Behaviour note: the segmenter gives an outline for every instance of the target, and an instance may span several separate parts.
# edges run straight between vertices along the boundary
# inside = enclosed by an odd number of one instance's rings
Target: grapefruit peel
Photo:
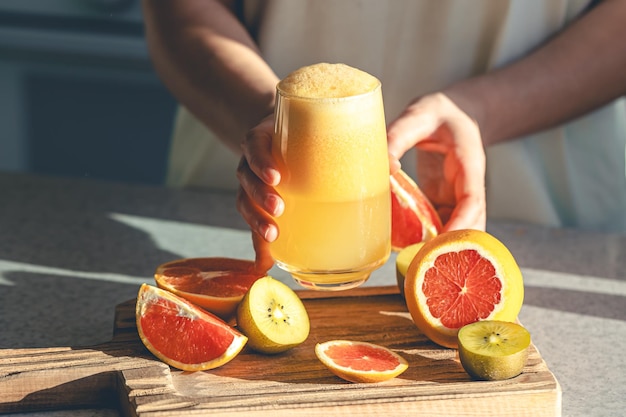
[[[239,259],[216,257],[205,258],[188,258],[175,260],[159,265],[156,269],[154,277],[157,286],[189,301],[199,306],[225,320],[233,318],[239,304],[250,287],[257,280],[266,274],[255,271],[253,261]]]
[[[374,383],[386,381],[396,377],[405,371],[408,367],[408,362],[401,356],[391,350],[379,345],[366,342],[343,340],[333,340],[316,344],[315,353],[319,360],[335,375],[347,381],[357,383]],[[332,357],[343,354],[345,358]]]
[[[390,184],[392,205],[392,227],[391,240],[392,250],[399,251],[412,244],[429,240],[440,233],[443,227],[440,217],[431,203],[415,182],[403,170],[399,170],[390,177]]]
[[[138,293],[136,307],[136,323],[140,339],[148,350],[155,356],[166,364],[184,371],[202,371],[216,368],[224,365],[236,357],[247,343],[247,337],[243,335],[216,316],[167,291],[143,283]],[[154,314],[157,320],[150,320]]]
[[[415,324],[430,340],[444,347],[458,348],[457,334],[459,329],[465,325],[481,320],[495,320],[515,322],[523,303],[524,291],[522,274],[513,256],[505,245],[487,232],[467,229],[445,232],[425,243],[415,256],[409,267],[405,277],[404,290],[406,303]],[[460,277],[463,266],[470,268],[468,272],[475,273],[474,277]]]

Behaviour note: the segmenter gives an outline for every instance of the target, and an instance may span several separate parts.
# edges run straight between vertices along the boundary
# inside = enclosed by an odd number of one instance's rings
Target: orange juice
[[[305,286],[318,289],[339,289],[353,287],[365,281],[373,270],[380,266],[388,259],[390,251],[390,201],[388,157],[386,143],[386,131],[380,82],[374,77],[362,71],[340,64],[317,64],[294,72],[280,82],[277,88],[276,126],[273,144],[273,153],[280,166],[282,178],[277,190],[285,201],[285,213],[277,218],[279,237],[271,246],[271,252],[278,265],[291,273],[296,280]]]

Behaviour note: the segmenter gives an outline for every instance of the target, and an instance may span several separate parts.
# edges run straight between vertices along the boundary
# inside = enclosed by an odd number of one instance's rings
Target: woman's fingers
[[[252,231],[258,234],[268,242],[274,241],[278,235],[278,230],[273,218],[282,214],[284,204],[282,200],[273,189],[258,178],[250,169],[245,158],[242,158],[237,171],[237,175],[240,182],[240,186],[237,198],[237,208],[244,219],[249,225]]]
[[[284,202],[274,188],[280,181],[280,174],[276,166],[271,152],[273,128],[273,115],[269,115],[259,124],[248,132],[242,146],[243,155],[237,169],[237,175],[240,185],[237,197],[237,209],[250,227],[253,246],[256,254],[255,267],[258,272],[265,273],[272,267],[274,262],[269,249],[269,244],[278,238],[278,228],[273,218],[281,215],[284,209]]]
[[[267,184],[256,175],[251,169],[246,158],[241,158],[237,171],[237,176],[240,183],[240,195],[244,194],[246,198],[246,205],[253,209],[260,210],[271,216],[276,217],[280,216],[284,210],[284,203],[282,199],[273,187]]]
[[[466,195],[459,199],[455,207],[449,215],[449,220],[445,225],[443,230],[473,229],[484,230],[486,229],[486,209],[483,200],[473,195]]]
[[[273,125],[273,116],[268,116],[258,125],[249,131],[242,145],[243,156],[237,169],[237,176],[240,183],[240,188],[237,200],[237,208],[253,231],[268,242],[275,240],[278,235],[278,229],[272,217],[280,216],[284,210],[284,202],[274,188],[280,181],[280,174],[271,153]]]
[[[479,128],[470,118],[463,114],[460,121],[450,125],[451,131],[456,143],[454,159],[450,159],[451,171],[454,171],[454,176],[448,180],[454,184],[454,191],[456,202],[455,208],[446,227],[448,229],[471,228],[485,230],[486,226],[486,192],[485,187],[486,165],[486,157]],[[444,166],[444,171],[448,168]]]
[[[264,119],[255,127],[248,132],[242,146],[243,156],[247,162],[251,171],[266,184],[272,186],[276,186],[280,181],[280,173],[275,163],[271,150],[274,125],[274,117],[271,115]]]
[[[399,159],[408,151],[419,143],[422,150],[423,149],[441,153],[445,150],[440,142],[430,140],[432,134],[438,129],[446,115],[445,115],[448,99],[440,93],[435,95],[428,96],[417,99],[408,106],[399,117],[389,124],[387,133],[388,137],[388,152]]]
[[[252,231],[252,240],[253,246],[255,253],[255,268],[257,272],[264,274],[273,266],[274,262],[269,249],[269,244],[266,239],[261,236],[256,232]]]
[[[475,122],[444,94],[438,93],[417,99],[407,107],[400,117],[390,124],[388,130],[388,148],[390,155],[399,158],[412,147],[417,147],[418,151],[417,173],[420,186],[436,208],[445,225],[444,230],[467,228],[484,229],[486,220],[485,173],[485,154],[479,129]]]
[[[272,218],[259,209],[250,199],[241,186],[237,196],[237,208],[244,219],[250,226],[253,246],[255,253],[255,270],[264,274],[272,267],[274,262],[269,249],[269,243],[275,240],[278,235],[278,230]]]

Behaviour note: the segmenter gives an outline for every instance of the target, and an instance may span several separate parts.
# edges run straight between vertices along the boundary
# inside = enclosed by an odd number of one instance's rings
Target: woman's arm
[[[241,145],[247,131],[273,111],[275,88],[278,78],[261,57],[255,43],[235,15],[232,6],[233,1],[203,0],[185,0],[167,1],[143,0],[147,42],[154,65],[163,82],[182,104],[202,122],[218,135],[220,139],[236,153],[241,155]]]
[[[626,0],[604,0],[544,45],[526,57],[504,68],[460,82],[444,90],[445,94],[478,123],[485,146],[525,135],[558,125],[595,109],[626,93]]]
[[[438,209],[447,229],[470,227],[484,228],[486,215],[485,198],[485,157],[482,147],[523,136],[552,127],[593,110],[624,94],[626,90],[626,48],[623,41],[626,37],[626,0],[604,0],[559,34],[532,53],[503,68],[458,82],[440,92],[420,97],[410,104],[400,116],[389,125],[388,136],[390,154],[398,158],[415,145],[419,151],[418,177],[421,187]]]

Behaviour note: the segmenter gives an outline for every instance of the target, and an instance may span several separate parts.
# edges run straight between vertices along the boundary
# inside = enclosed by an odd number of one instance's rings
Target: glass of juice
[[[372,271],[384,264],[390,255],[390,210],[389,165],[381,84],[377,78],[365,72],[343,64],[323,63],[301,68],[286,77],[278,84],[275,112],[275,129],[272,146],[272,151],[281,171],[281,181],[276,189],[286,203],[284,213],[275,219],[279,228],[279,237],[270,246],[271,253],[279,267],[289,272],[301,286],[319,290],[338,290],[356,287],[367,280]]]

